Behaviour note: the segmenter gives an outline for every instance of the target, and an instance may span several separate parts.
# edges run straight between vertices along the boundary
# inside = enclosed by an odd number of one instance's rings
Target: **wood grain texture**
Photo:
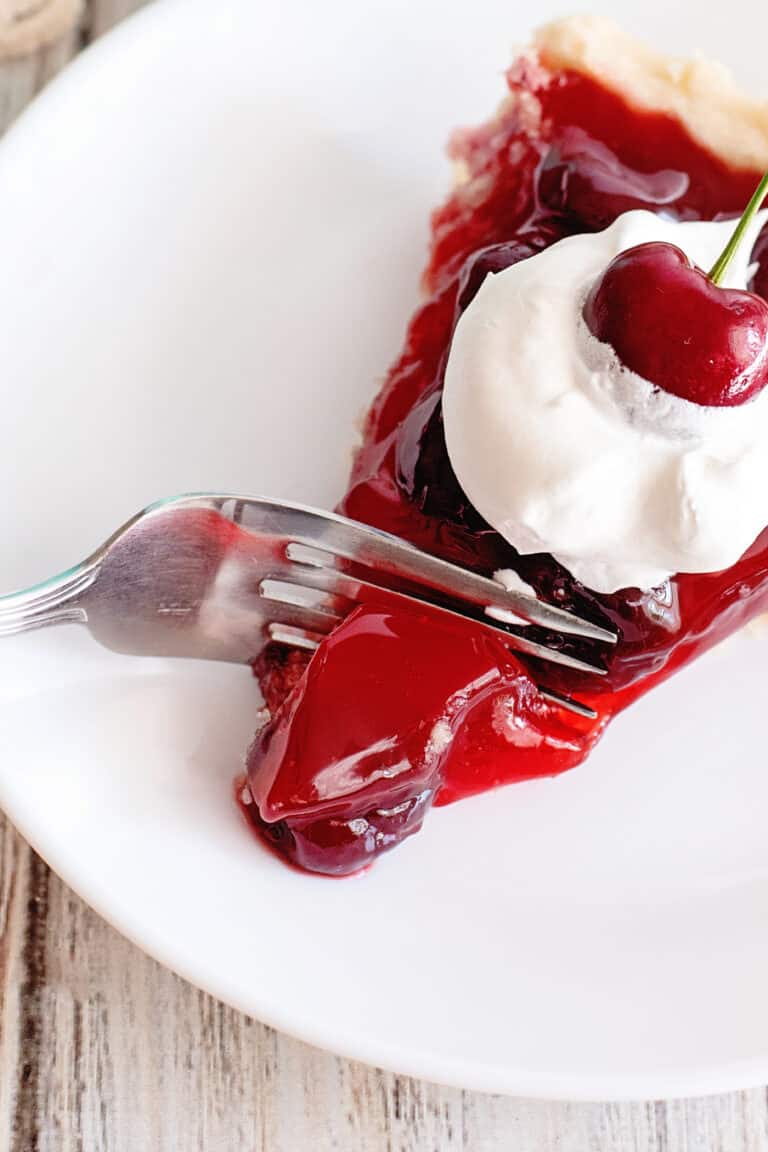
[[[768,1152],[768,1101],[764,1089],[705,1100],[636,1104],[578,1104],[523,1101],[458,1091],[381,1072],[309,1048],[227,1008],[169,973],[121,938],[59,881],[0,817],[0,1151],[19,1152],[426,1152]],[[81,22],[63,40],[31,58],[0,63],[0,129],[5,128],[36,91],[79,48],[139,5],[142,0],[92,0]]]
[[[591,1105],[514,1100],[448,1089],[385,1073],[311,1049],[229,1009],[164,970],[115,933],[61,883],[6,825],[3,831],[2,949],[4,1009],[0,1042],[0,1147],[16,1152],[300,1152],[427,1152],[765,1152],[768,1148],[768,1111],[764,1090],[695,1101]]]

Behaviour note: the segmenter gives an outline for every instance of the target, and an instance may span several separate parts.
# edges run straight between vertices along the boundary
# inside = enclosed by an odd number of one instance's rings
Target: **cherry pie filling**
[[[283,856],[304,869],[330,874],[354,873],[419,829],[428,809],[498,785],[563,771],[583,761],[613,715],[685,663],[768,608],[768,530],[734,566],[716,574],[676,576],[654,590],[598,594],[578,582],[549,555],[521,555],[481,519],[460,488],[446,453],[441,410],[442,376],[454,326],[487,275],[526,258],[568,235],[601,230],[627,209],[647,208],[683,221],[737,215],[749,198],[759,173],[733,170],[694,141],[675,118],[631,108],[620,96],[577,72],[551,74],[522,60],[509,73],[510,101],[495,123],[456,137],[452,148],[471,176],[434,215],[432,255],[424,280],[430,296],[412,320],[403,350],[371,410],[341,512],[398,535],[435,554],[484,574],[511,568],[543,599],[616,631],[618,644],[603,653],[608,675],[599,680],[516,656],[499,640],[465,622],[450,623],[429,609],[397,611],[373,604],[357,608],[311,656],[272,645],[256,667],[271,717],[248,754],[248,814],[264,839]],[[590,703],[598,717],[591,721],[564,711],[538,694],[539,682]],[[754,248],[753,292],[768,292],[768,231]],[[576,655],[588,653],[577,638],[560,644]]]

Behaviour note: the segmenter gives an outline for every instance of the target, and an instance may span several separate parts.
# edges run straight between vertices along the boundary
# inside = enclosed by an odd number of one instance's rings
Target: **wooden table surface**
[[[331,1152],[406,1152],[425,1149],[452,1152],[768,1152],[768,1098],[764,1089],[702,1100],[616,1104],[549,1103],[488,1096],[444,1088],[362,1066],[307,1047],[233,1011],[169,973],[118,935],[72,893],[0,816],[0,1152]],[[0,129],[4,128],[68,58],[140,4],[141,0],[0,0]]]

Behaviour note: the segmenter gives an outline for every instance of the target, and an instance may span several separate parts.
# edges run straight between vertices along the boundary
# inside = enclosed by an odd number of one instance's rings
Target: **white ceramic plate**
[[[118,928],[187,978],[250,1013],[312,1042],[398,1070],[481,1089],[546,1095],[620,1097],[720,1090],[768,1080],[768,775],[765,770],[764,642],[744,637],[621,717],[587,766],[563,778],[524,785],[431,814],[422,833],[362,878],[339,883],[295,874],[261,849],[241,821],[230,792],[258,708],[255,684],[240,668],[125,660],[100,649],[82,632],[62,630],[4,642],[0,650],[0,799],[13,820],[56,870]],[[80,558],[126,516],[155,497],[192,489],[251,490],[329,504],[342,488],[357,416],[396,349],[415,294],[429,211],[450,179],[441,149],[450,126],[487,114],[502,91],[501,70],[528,23],[507,0],[452,5],[440,1],[164,0],[88,53],[36,103],[0,149],[0,382],[5,440],[0,462],[3,587],[34,581]],[[633,28],[681,48],[718,52],[750,82],[761,78],[765,37],[737,32],[740,20],[767,23],[759,3],[731,3],[732,37],[705,5],[632,0],[614,6]]]

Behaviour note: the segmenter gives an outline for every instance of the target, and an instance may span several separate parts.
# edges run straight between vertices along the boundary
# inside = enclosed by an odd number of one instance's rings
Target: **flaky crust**
[[[693,139],[735,168],[768,169],[768,102],[755,100],[742,91],[724,66],[702,58],[684,58],[667,55],[636,39],[610,20],[594,16],[575,16],[556,21],[541,28],[533,35],[533,51],[547,70],[572,70],[588,75],[623,95],[629,103],[642,109],[664,112],[674,116],[684,124]]]

